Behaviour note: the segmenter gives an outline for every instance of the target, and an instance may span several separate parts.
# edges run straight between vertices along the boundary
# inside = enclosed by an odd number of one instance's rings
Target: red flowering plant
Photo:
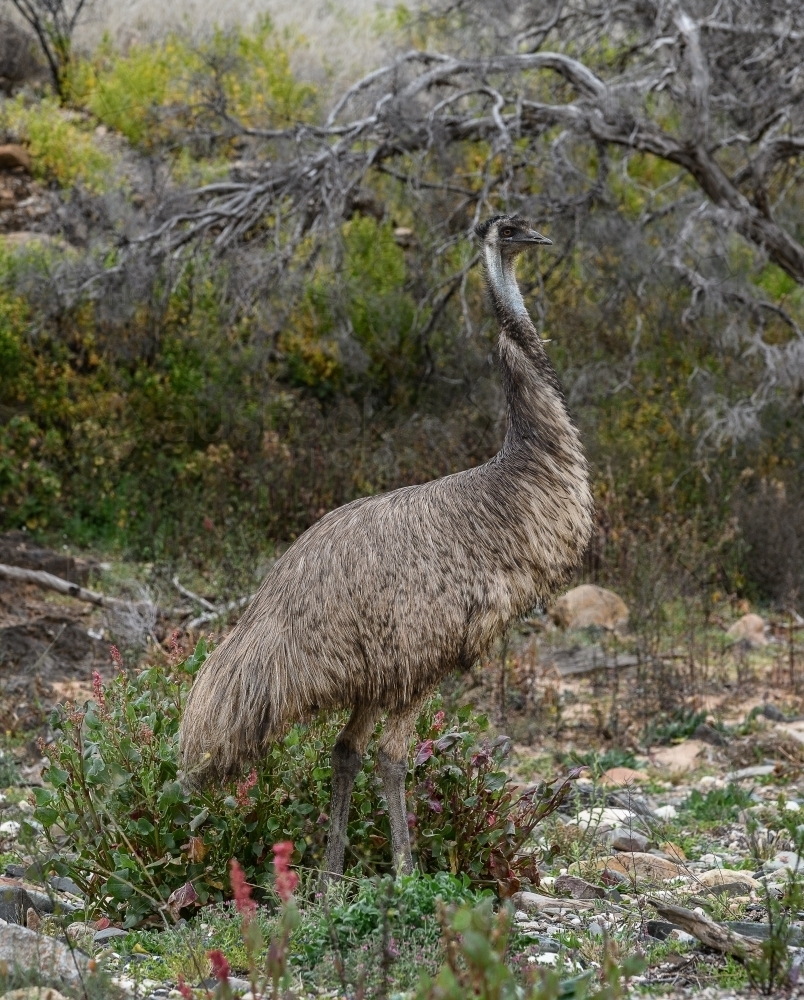
[[[444,712],[420,718],[408,799],[413,842],[420,867],[429,872],[446,869],[455,874],[465,873],[477,884],[493,886],[505,897],[518,890],[524,880],[538,886],[539,877],[536,857],[527,845],[539,823],[558,808],[581,769],[570,772],[565,779],[550,785],[539,785],[522,791],[508,776],[502,766],[512,747],[507,736],[487,737],[488,721],[482,716],[472,717],[471,709],[462,709],[446,733]]]

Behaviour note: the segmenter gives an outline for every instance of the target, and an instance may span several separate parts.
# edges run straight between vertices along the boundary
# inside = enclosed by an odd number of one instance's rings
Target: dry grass
[[[322,81],[329,78],[334,84],[355,77],[380,62],[387,53],[389,45],[388,33],[381,30],[383,22],[396,6],[394,0],[242,0],[232,0],[224,5],[208,0],[176,0],[168,4],[152,0],[95,0],[78,34],[79,44],[90,48],[96,46],[106,31],[122,47],[154,40],[175,29],[201,34],[215,26],[252,25],[257,18],[269,14],[277,28],[301,40],[294,59],[295,68],[306,77]]]

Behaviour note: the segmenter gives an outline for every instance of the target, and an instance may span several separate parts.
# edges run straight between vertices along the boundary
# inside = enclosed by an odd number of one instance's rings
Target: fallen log
[[[648,902],[655,908],[662,918],[695,937],[709,948],[724,954],[732,955],[742,961],[746,959],[761,959],[763,954],[760,942],[737,933],[701,914],[677,905],[653,898],[648,898]]]
[[[108,596],[85,588],[77,584],[44,571],[24,569],[19,567],[0,564],[0,578],[8,579],[35,585],[100,607],[112,609],[129,609],[133,607],[153,607],[159,617],[166,618],[176,614],[171,610],[165,610],[146,601],[130,601]]]

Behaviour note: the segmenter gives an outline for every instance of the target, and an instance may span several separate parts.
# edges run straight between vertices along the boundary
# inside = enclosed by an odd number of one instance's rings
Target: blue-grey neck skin
[[[484,254],[487,277],[490,287],[501,305],[514,316],[523,317],[530,321],[515,275],[515,259],[512,255],[503,259],[499,247],[488,244],[484,248]]]

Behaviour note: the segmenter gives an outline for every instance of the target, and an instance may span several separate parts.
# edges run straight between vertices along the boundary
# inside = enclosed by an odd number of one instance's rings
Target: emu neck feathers
[[[503,259],[498,248],[487,246],[485,250],[486,277],[499,328],[498,353],[504,389],[508,405],[509,423],[503,453],[530,451],[553,457],[562,465],[567,464],[577,473],[579,462],[585,473],[585,463],[578,433],[569,415],[560,382],[525,306],[516,278],[514,258]]]

